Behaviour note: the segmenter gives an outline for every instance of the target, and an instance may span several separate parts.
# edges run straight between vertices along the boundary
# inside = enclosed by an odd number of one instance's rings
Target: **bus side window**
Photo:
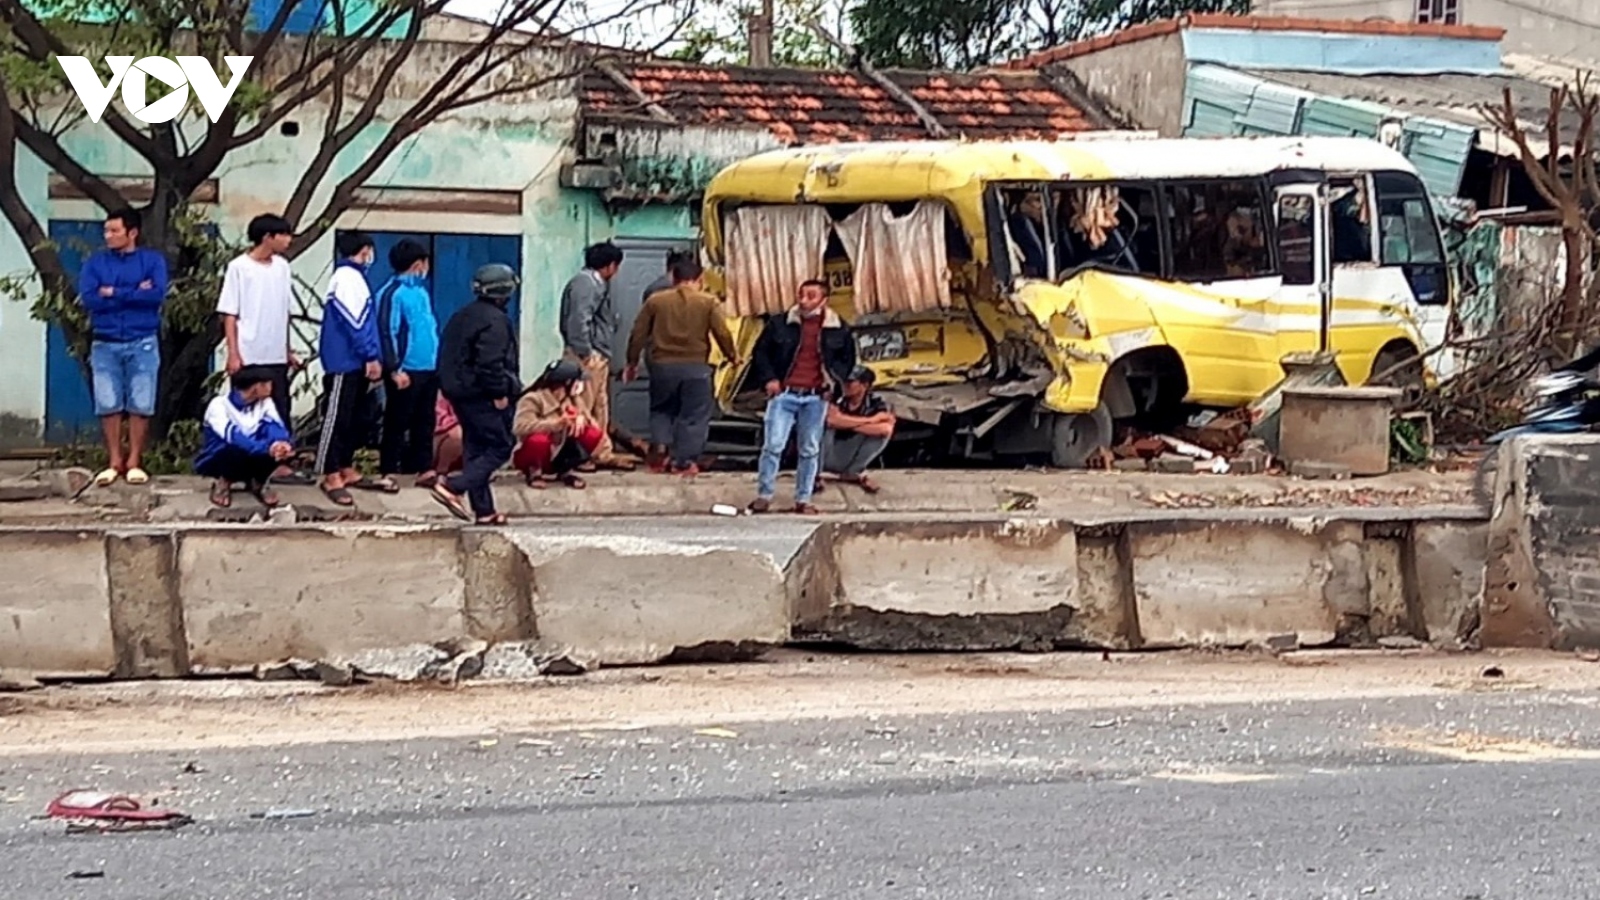
[[[1385,265],[1423,264],[1428,265],[1442,264],[1445,260],[1436,222],[1423,187],[1416,179],[1404,174],[1383,172],[1376,175],[1378,203],[1381,262]]]
[[[1285,285],[1310,285],[1316,283],[1314,248],[1314,199],[1305,194],[1287,194],[1278,198],[1277,235],[1283,280]]]
[[[1364,178],[1353,179],[1333,179],[1329,181],[1332,197],[1330,212],[1334,263],[1374,263],[1372,240],[1371,206]]]
[[[1217,280],[1259,277],[1273,273],[1271,258],[1265,239],[1266,213],[1260,186],[1256,180],[1237,180],[1174,185],[1166,189],[1172,218],[1173,278],[1180,281],[1204,283]]]
[[[1052,234],[1046,213],[1046,201],[1044,193],[1041,189],[1008,190],[1005,195],[1006,220],[1007,232],[1020,256],[1016,267],[1020,277],[1034,279],[1054,278],[1055,273],[1051,264],[1050,249]]]

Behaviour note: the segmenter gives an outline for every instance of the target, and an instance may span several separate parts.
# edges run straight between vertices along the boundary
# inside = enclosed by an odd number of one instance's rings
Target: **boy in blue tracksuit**
[[[241,483],[267,507],[277,506],[279,498],[266,485],[273,471],[293,454],[292,437],[272,400],[274,373],[270,368],[245,366],[231,377],[231,391],[213,399],[204,413],[202,446],[193,463],[198,474],[215,479],[210,500],[219,507],[230,507],[233,484]]]
[[[142,468],[142,454],[147,440],[149,420],[155,413],[160,362],[159,334],[162,308],[168,289],[168,271],[165,258],[159,251],[138,246],[143,217],[131,208],[112,212],[104,222],[105,249],[90,256],[81,267],[78,280],[79,298],[89,316],[91,332],[90,365],[95,413],[101,419],[108,452],[109,466],[95,476],[96,485],[109,487],[120,475],[131,484],[146,484],[150,478]],[[123,419],[127,420],[127,452],[123,447]]]
[[[362,231],[340,233],[335,243],[339,261],[331,278],[321,324],[319,355],[324,374],[325,406],[316,462],[324,494],[339,506],[352,506],[354,501],[348,490],[361,480],[353,460],[363,438],[362,408],[368,390],[382,375],[378,317],[364,273],[374,257],[374,241]]]
[[[394,245],[388,258],[395,275],[377,294],[378,317],[387,383],[380,462],[381,480],[375,485],[384,490],[398,489],[394,476],[404,474],[417,475],[416,486],[430,488],[437,482],[437,473],[433,470],[435,413],[439,389],[438,371],[439,329],[426,281],[430,265],[429,251],[416,241],[405,239]]]

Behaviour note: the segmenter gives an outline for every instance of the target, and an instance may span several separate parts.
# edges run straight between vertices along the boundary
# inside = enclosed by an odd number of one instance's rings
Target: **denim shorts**
[[[123,342],[94,341],[91,346],[90,363],[96,416],[105,417],[122,413],[147,418],[155,414],[160,354],[158,338],[152,337]]]

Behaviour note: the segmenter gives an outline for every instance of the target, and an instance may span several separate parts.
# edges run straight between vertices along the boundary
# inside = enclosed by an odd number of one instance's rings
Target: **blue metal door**
[[[65,333],[59,325],[50,324],[47,332],[45,418],[45,442],[55,444],[69,443],[81,439],[92,439],[99,429],[84,365],[72,356]],[[104,222],[98,220],[51,220],[48,224],[48,236],[57,245],[62,264],[74,285],[84,260],[102,246]]]

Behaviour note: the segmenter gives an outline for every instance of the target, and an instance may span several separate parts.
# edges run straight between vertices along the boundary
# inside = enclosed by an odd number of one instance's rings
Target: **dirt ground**
[[[226,680],[59,686],[27,694],[0,695],[0,755],[161,751],[447,737],[476,738],[557,731],[606,731],[663,726],[736,728],[745,722],[867,716],[1009,712],[1401,697],[1508,691],[1593,691],[1600,688],[1600,665],[1572,655],[1532,652],[1444,654],[1427,651],[1317,651],[1274,656],[1240,653],[1089,654],[827,655],[785,650],[754,663],[608,670],[584,676],[514,684],[469,683],[463,686],[380,684],[341,689],[305,684]]]

